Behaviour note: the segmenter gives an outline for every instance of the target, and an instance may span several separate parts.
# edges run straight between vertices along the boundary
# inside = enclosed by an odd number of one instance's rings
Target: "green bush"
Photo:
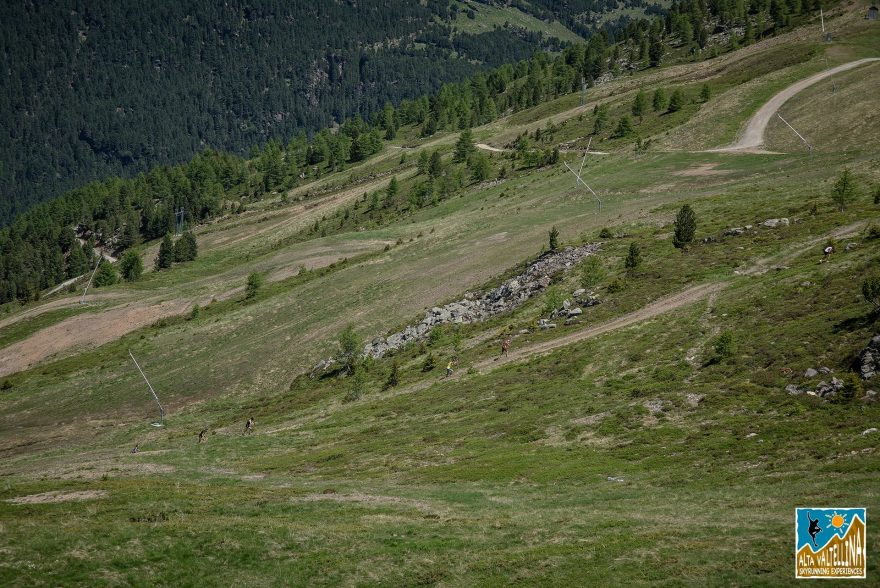
[[[586,289],[591,289],[598,285],[606,276],[606,271],[603,266],[600,259],[594,255],[586,258],[581,268],[580,279],[580,286]]]
[[[120,261],[120,268],[123,278],[127,281],[135,281],[139,279],[143,272],[143,264],[139,254],[132,250],[127,250],[123,255]]]
[[[105,261],[100,264],[100,265],[93,279],[93,285],[98,288],[105,286],[109,286],[117,283],[119,278],[115,266],[109,262]]]
[[[563,297],[561,292],[557,286],[552,286],[547,289],[545,297],[545,301],[543,309],[543,314],[548,315],[562,307]]]
[[[732,357],[736,352],[737,347],[735,339],[731,331],[724,331],[713,341],[713,347],[717,358],[722,359]]]
[[[245,290],[246,294],[246,299],[251,299],[255,297],[263,285],[264,282],[263,277],[260,273],[254,272],[248,276]]]

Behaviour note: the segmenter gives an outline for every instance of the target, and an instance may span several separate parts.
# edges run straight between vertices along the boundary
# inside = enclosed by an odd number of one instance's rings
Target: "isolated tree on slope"
[[[248,277],[246,284],[246,299],[251,299],[255,297],[263,284],[263,278],[261,274],[257,272],[253,272]]]
[[[874,312],[880,312],[880,277],[875,276],[865,279],[862,285],[862,291],[865,301],[872,305]]]
[[[625,261],[624,265],[627,270],[633,270],[640,266],[642,260],[641,253],[641,249],[637,243],[633,242],[630,245],[627,257]]]
[[[848,168],[845,168],[836,181],[832,190],[832,199],[842,213],[845,210],[848,204],[855,200],[857,193],[854,179]]]
[[[123,255],[120,261],[120,268],[123,278],[127,281],[136,281],[141,277],[143,270],[143,264],[139,254],[132,250],[127,250]]]
[[[96,272],[93,283],[96,288],[115,284],[118,280],[118,275],[115,267],[109,262],[102,262]]]
[[[694,239],[697,223],[696,215],[690,205],[686,204],[679,210],[674,223],[675,228],[673,239],[673,245],[677,248],[685,250]]]
[[[673,113],[679,111],[682,107],[684,103],[684,95],[680,89],[676,89],[672,94],[669,102],[668,109],[668,113]]]
[[[160,245],[158,255],[155,262],[155,268],[158,270],[171,268],[175,257],[174,252],[174,246],[170,234],[166,233]]]
[[[549,232],[548,236],[549,238],[549,248],[551,252],[555,252],[559,249],[559,245],[558,241],[559,233],[558,229],[554,225]]]
[[[181,238],[176,242],[174,251],[175,257],[175,261],[179,262],[183,262],[195,260],[197,256],[197,244],[194,235],[190,232],[185,232]]]
[[[641,89],[640,89],[634,99],[631,110],[633,116],[638,117],[641,124],[644,114],[647,109],[647,98],[645,92]]]
[[[345,328],[338,336],[338,343],[340,348],[337,360],[345,367],[348,374],[353,374],[355,370],[361,347],[361,342],[354,330],[353,325],[349,324]]]

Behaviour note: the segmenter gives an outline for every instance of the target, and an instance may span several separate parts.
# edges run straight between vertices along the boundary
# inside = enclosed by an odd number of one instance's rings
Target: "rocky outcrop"
[[[449,323],[467,324],[483,321],[494,315],[515,309],[531,297],[545,290],[550,284],[552,275],[558,272],[569,270],[584,258],[598,250],[600,244],[589,244],[575,248],[570,247],[556,253],[546,253],[533,263],[522,273],[506,281],[496,288],[482,295],[470,294],[461,300],[439,307],[431,308],[420,322],[388,337],[376,337],[364,347],[363,355],[379,358],[389,351],[398,349],[410,343],[427,338],[431,330],[436,326]]]
[[[873,337],[867,346],[859,353],[859,372],[863,380],[871,380],[880,370],[880,335]]]

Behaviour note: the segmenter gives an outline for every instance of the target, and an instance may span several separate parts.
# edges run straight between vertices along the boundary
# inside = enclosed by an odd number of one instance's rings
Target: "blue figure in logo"
[[[811,541],[815,547],[818,547],[815,541],[816,536],[823,530],[819,525],[818,519],[814,520],[810,518],[810,514],[811,513],[807,512],[807,516],[809,523],[808,533],[811,537]]]

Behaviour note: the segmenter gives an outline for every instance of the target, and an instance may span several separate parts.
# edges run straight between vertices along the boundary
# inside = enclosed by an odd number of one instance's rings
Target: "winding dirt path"
[[[635,311],[597,325],[578,330],[557,338],[530,345],[511,351],[508,356],[483,360],[474,365],[475,369],[482,372],[489,368],[494,368],[512,362],[521,361],[531,357],[549,352],[568,345],[641,322],[705,298],[721,290],[727,286],[729,282],[719,282],[697,285],[677,293],[658,299]]]
[[[764,135],[767,127],[773,116],[783,104],[798,93],[810,86],[833,75],[846,71],[867,63],[880,61],[880,58],[866,58],[846,63],[819,73],[793,84],[776,94],[757,111],[748,122],[746,127],[739,139],[729,146],[710,150],[712,152],[764,152],[761,148],[764,142]]]

